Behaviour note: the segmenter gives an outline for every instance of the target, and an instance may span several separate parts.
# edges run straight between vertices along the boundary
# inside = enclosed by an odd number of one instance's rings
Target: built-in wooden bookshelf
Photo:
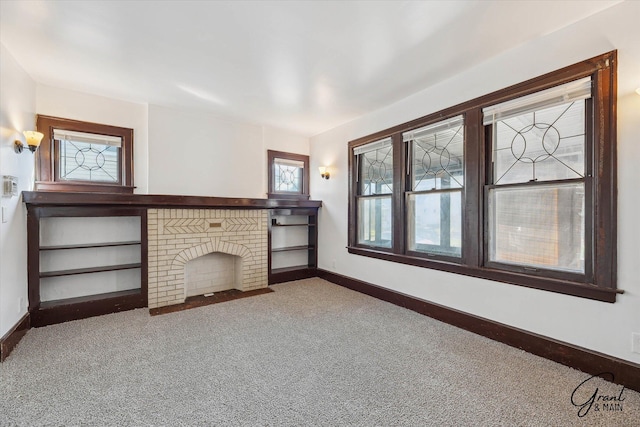
[[[269,283],[271,284],[315,276],[317,265],[317,222],[318,208],[291,208],[289,209],[276,209],[270,210],[269,238]]]
[[[27,208],[28,271],[28,287],[30,326],[35,327],[147,306],[148,257],[147,226],[147,208],[249,209],[268,209],[270,214],[269,229],[269,283],[277,283],[316,275],[317,259],[317,215],[322,202],[309,200],[225,198],[193,196],[152,195],[37,191],[21,193]],[[81,232],[73,231],[74,241],[48,241],[40,238],[48,218],[92,218],[139,217],[139,232],[134,236],[108,236],[102,239],[89,239]],[[140,279],[134,289],[94,289],[101,275],[122,274],[139,269]],[[88,265],[74,265],[74,261],[81,252],[101,250],[135,254],[135,259],[106,260]],[[52,282],[78,281],[83,292],[52,297],[48,293]],[[275,257],[276,268],[272,269],[272,257]],[[273,241],[280,244],[272,246]]]
[[[44,206],[28,208],[29,307],[32,326],[37,327],[97,315],[147,306],[147,272],[146,209],[119,207],[79,207]],[[110,222],[111,226],[130,239],[115,240],[109,233],[87,233],[85,223],[84,233],[62,233],[55,229],[63,226],[73,231],[75,220],[80,224],[84,221],[91,221],[98,229],[102,222]],[[117,274],[126,270],[133,270],[125,280]],[[122,227],[118,221],[128,225]],[[70,276],[76,278],[63,279]]]

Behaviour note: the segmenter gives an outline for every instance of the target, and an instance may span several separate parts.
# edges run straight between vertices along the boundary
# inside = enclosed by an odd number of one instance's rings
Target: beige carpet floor
[[[585,402],[598,388],[598,395],[617,396],[622,392],[621,410],[605,410],[601,404],[581,418],[571,400],[572,391],[589,375],[316,278],[273,286],[274,293],[153,317],[145,310],[136,310],[31,330],[5,362],[0,365],[0,425],[50,426],[206,426],[349,425],[372,426],[555,426],[587,425],[640,426],[640,394],[601,380],[591,381],[573,397],[576,403]]]

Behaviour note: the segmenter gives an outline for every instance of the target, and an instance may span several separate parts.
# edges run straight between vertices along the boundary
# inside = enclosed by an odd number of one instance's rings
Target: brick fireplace
[[[268,287],[268,214],[266,209],[245,209],[241,210],[227,209],[148,209],[148,305],[150,309],[183,303],[187,295],[231,289],[246,291]]]

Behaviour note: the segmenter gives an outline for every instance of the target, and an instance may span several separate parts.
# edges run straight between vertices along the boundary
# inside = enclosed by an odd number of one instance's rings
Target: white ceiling
[[[232,1],[1,1],[0,6],[0,40],[29,74],[39,83],[131,101],[212,111],[255,123],[285,128],[310,136],[397,101],[516,46],[564,27],[615,4],[620,1],[468,1],[360,1],[356,2]]]

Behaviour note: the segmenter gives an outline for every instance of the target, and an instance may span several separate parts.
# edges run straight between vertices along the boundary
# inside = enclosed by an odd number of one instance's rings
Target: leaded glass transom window
[[[584,178],[585,130],[585,101],[575,101],[570,103],[560,105],[520,115],[496,122],[494,145],[494,184],[502,184],[580,178]]]
[[[54,138],[58,144],[59,153],[57,162],[58,168],[58,180],[63,181],[79,181],[116,184],[121,182],[120,172],[121,168],[120,162],[122,141],[121,137],[60,130],[55,129]]]
[[[295,160],[275,158],[273,171],[274,175],[275,191],[277,192],[294,193],[301,194],[303,190],[304,162]]]
[[[303,200],[309,198],[309,184],[310,180],[309,169],[309,156],[301,154],[277,151],[273,150],[267,150],[268,180],[268,197],[275,199],[298,199]]]
[[[354,150],[359,166],[359,190],[360,195],[368,195],[391,194],[393,191],[393,149],[391,139],[388,138],[383,140],[372,143]]]

